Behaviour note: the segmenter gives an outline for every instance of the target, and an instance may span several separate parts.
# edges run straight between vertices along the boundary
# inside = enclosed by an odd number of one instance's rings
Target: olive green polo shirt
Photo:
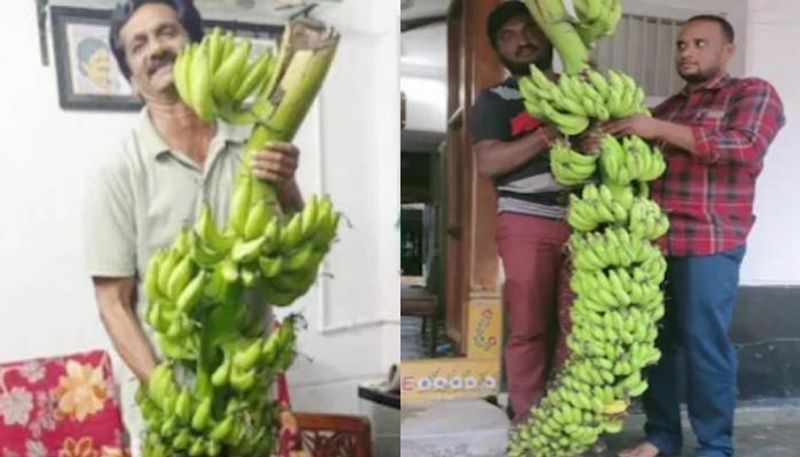
[[[149,259],[156,250],[169,247],[181,229],[194,223],[206,201],[211,204],[219,227],[227,221],[237,170],[242,161],[244,146],[250,127],[238,128],[218,120],[215,137],[211,140],[205,165],[199,164],[180,151],[172,151],[158,133],[145,107],[141,113],[139,120],[117,148],[110,150],[90,175],[85,213],[85,259],[88,272],[93,277],[136,277],[139,302],[143,301],[142,281]],[[137,306],[140,319],[144,316],[144,306]]]

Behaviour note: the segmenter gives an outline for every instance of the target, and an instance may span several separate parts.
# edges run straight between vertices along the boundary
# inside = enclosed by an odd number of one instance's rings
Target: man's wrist
[[[299,211],[303,209],[304,203],[297,183],[295,178],[285,181],[282,186],[277,186],[277,192],[278,200],[284,210],[291,212]]]
[[[542,135],[538,129],[529,135],[531,143],[531,147],[532,155],[537,155],[542,152],[550,148],[551,146],[546,135]]]
[[[655,118],[651,118],[654,125],[653,129],[655,133],[652,140],[662,142],[667,141],[668,135],[668,131],[674,126],[670,122],[663,120]]]

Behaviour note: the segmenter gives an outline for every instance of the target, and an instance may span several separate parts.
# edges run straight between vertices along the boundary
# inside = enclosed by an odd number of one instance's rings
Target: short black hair
[[[701,15],[697,15],[690,18],[686,21],[687,24],[691,22],[713,22],[718,24],[721,28],[723,32],[729,43],[733,43],[735,38],[734,28],[728,20],[721,16],[710,14],[703,14]]]
[[[500,3],[489,15],[487,23],[487,30],[488,36],[493,48],[497,49],[497,35],[500,29],[511,19],[520,15],[524,15],[530,17],[530,12],[525,4],[519,1],[511,0]]]
[[[111,15],[109,37],[111,48],[119,67],[126,79],[130,80],[131,71],[126,62],[125,51],[120,36],[121,30],[136,10],[143,5],[155,3],[168,5],[177,12],[179,22],[187,31],[192,42],[199,42],[203,39],[204,33],[201,17],[192,0],[126,0],[119,3]]]

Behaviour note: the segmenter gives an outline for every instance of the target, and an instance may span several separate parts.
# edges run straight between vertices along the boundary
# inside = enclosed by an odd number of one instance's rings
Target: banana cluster
[[[602,434],[621,432],[632,399],[643,394],[648,388],[647,380],[642,377],[642,370],[658,361],[661,355],[655,344],[665,310],[662,286],[665,279],[667,263],[655,240],[663,236],[670,226],[667,217],[657,204],[649,199],[649,182],[659,177],[666,169],[662,152],[637,137],[617,139],[608,135],[602,138],[599,158],[572,151],[566,142],[559,142],[551,151],[551,167],[557,180],[564,185],[585,184],[581,191],[570,196],[567,221],[573,229],[568,248],[573,269],[569,286],[576,295],[571,308],[572,331],[566,340],[572,354],[548,386],[545,398],[531,409],[530,419],[512,431],[508,455],[512,457],[574,457],[583,455]],[[561,1],[541,2],[526,0],[537,22],[557,48],[563,61],[573,63],[572,70],[554,82],[533,66],[530,76],[521,79],[519,84],[527,112],[545,121],[553,123],[566,135],[576,135],[588,128],[592,122],[627,117],[636,113],[649,114],[644,105],[644,93],[629,76],[613,71],[606,76],[588,68],[585,49],[613,32],[622,14],[620,0],[573,0],[578,19],[574,25],[559,19],[565,10]]]
[[[219,222],[208,204],[203,207],[195,222],[179,232],[170,247],[157,251],[149,260],[143,286],[148,303],[145,319],[157,336],[160,349],[166,358],[136,396],[148,426],[143,455],[161,457],[234,455],[244,457],[270,455],[275,441],[277,408],[269,388],[276,374],[286,371],[294,360],[296,317],[290,316],[277,331],[264,339],[265,318],[252,296],[259,296],[272,306],[287,306],[307,292],[317,278],[320,266],[336,236],[340,218],[328,197],[312,197],[301,211],[289,216],[277,210],[277,192],[273,186],[253,177],[252,158],[272,141],[291,141],[325,79],[339,41],[337,32],[303,20],[288,23],[277,58],[269,51],[251,59],[252,44],[216,29],[201,42],[183,48],[172,68],[177,95],[200,117],[208,121],[220,118],[230,123],[253,124],[237,174],[228,219]]]
[[[143,451],[146,457],[243,455],[268,455],[275,438],[273,431],[277,411],[271,403],[269,387],[275,374],[288,368],[293,358],[296,338],[294,317],[290,317],[266,339],[238,340],[221,346],[222,361],[209,380],[198,380],[196,387],[180,386],[176,379],[173,364],[164,361],[155,369],[146,388],[137,390],[136,401],[148,426]]]
[[[669,222],[668,217],[655,202],[651,200],[637,197],[631,209],[629,225],[629,229],[635,236],[651,240],[655,240],[667,233],[669,226]]]
[[[594,184],[587,184],[583,189],[581,198],[575,194],[570,194],[570,201],[567,219],[571,226],[576,230],[584,232],[589,232],[604,224],[625,223],[628,218],[629,201],[625,192],[620,190],[616,199],[608,186],[602,185],[598,187]]]
[[[551,80],[534,65],[530,65],[531,75],[519,79],[519,86],[526,110],[533,116],[554,123],[564,135],[577,135],[588,128],[592,119],[603,122],[613,118],[625,118],[637,113],[649,113],[644,105],[645,93],[630,76],[610,70],[607,78],[597,71],[587,70],[581,75],[562,74],[557,83]]]
[[[622,9],[621,0],[573,0],[573,4],[579,20],[575,27],[578,34],[581,38],[587,48],[593,48],[598,41],[613,34],[622,16]]]
[[[622,142],[610,135],[606,135],[601,139],[602,151],[600,160],[603,173],[608,181],[620,185],[626,185],[633,180],[637,180],[646,183],[654,180],[663,174],[666,169],[666,164],[661,151],[657,146],[652,148],[638,136],[623,137]]]
[[[632,236],[628,229],[621,227],[607,227],[603,232],[575,233],[570,237],[569,244],[573,263],[578,271],[595,272],[617,265],[628,267],[634,264],[645,262],[651,259],[660,257],[661,253],[658,249],[642,237]]]
[[[258,322],[251,315],[240,295],[244,289],[257,290],[270,305],[285,306],[305,294],[316,279],[320,264],[336,235],[339,217],[334,211],[329,198],[313,198],[302,212],[297,213],[284,225],[270,211],[271,206],[263,200],[251,201],[248,189],[253,184],[245,179],[236,190],[228,230],[218,231],[210,208],[206,206],[192,229],[184,230],[170,249],[156,252],[150,260],[145,282],[145,291],[149,300],[147,321],[156,332],[166,355],[183,360],[196,360],[200,336],[196,329],[210,323],[205,320],[218,314],[230,321],[225,325],[209,325],[215,331],[214,338],[223,338],[249,330],[248,334],[258,332]],[[256,326],[248,330],[247,324]]]
[[[604,433],[616,433],[621,430],[631,398],[641,395],[649,386],[641,375],[642,369],[658,361],[661,353],[655,347],[659,321],[664,315],[664,298],[661,286],[665,277],[667,265],[662,253],[650,241],[663,233],[643,229],[652,226],[650,220],[667,221],[656,204],[640,196],[635,196],[632,186],[606,182],[585,185],[580,197],[572,194],[568,220],[575,230],[568,243],[574,269],[569,285],[576,296],[571,308],[572,331],[567,340],[571,356],[564,369],[559,373],[542,402],[531,410],[531,419],[512,433],[509,456],[579,456]]]
[[[217,265],[224,279],[229,282],[240,280],[245,287],[256,287],[268,302],[276,306],[286,306],[305,293],[316,279],[318,268],[336,235],[340,216],[334,211],[330,199],[313,197],[302,212],[296,213],[284,224],[270,214],[271,204],[258,197],[255,186],[259,185],[253,177],[249,176],[239,181],[233,197],[233,204],[228,226],[236,237],[226,259]]]
[[[633,303],[643,304],[651,303],[660,292],[659,285],[663,281],[666,270],[666,263],[660,255],[648,259],[633,268],[611,268],[604,270],[587,271],[579,270],[571,277],[570,285],[574,292],[583,297],[593,297],[595,302],[606,310],[616,308],[626,308]]]
[[[250,58],[252,43],[245,39],[237,41],[231,32],[224,33],[216,27],[201,43],[190,44],[183,49],[177,57],[173,69],[175,86],[181,99],[197,113],[200,118],[210,121],[218,116],[231,123],[252,123],[254,119],[246,110],[242,110],[243,103],[251,96],[258,98],[270,92],[270,84],[274,78],[277,60],[269,49],[254,59]]]
[[[572,305],[573,328],[567,342],[572,354],[565,368],[560,372],[543,401],[531,411],[531,419],[512,434],[509,456],[579,456],[604,433],[618,433],[622,428],[631,398],[641,395],[649,386],[641,375],[642,369],[658,361],[661,353],[653,346],[658,334],[657,322],[664,316],[663,295],[660,285],[666,270],[666,263],[658,250],[649,247],[641,240],[636,240],[641,252],[620,252],[626,240],[636,238],[623,228],[617,227],[595,237],[576,233],[570,241],[572,250],[582,251],[591,244],[599,254],[588,270],[576,261],[576,270],[571,279],[571,287],[578,297]],[[616,263],[618,257],[628,258]]]
[[[666,262],[660,250],[652,241],[664,235],[668,228],[668,219],[655,202],[648,199],[649,192],[647,182],[658,177],[665,169],[662,154],[637,137],[618,139],[606,135],[599,156],[586,156],[571,150],[566,142],[559,142],[551,152],[551,163],[555,177],[564,184],[580,184],[590,179],[599,167],[601,182],[585,184],[580,194],[571,194],[567,220],[574,230],[568,244],[574,269],[569,284],[576,296],[571,312],[573,327],[567,343],[573,354],[541,403],[532,409],[530,420],[515,430],[510,441],[510,456],[578,456],[604,433],[616,433],[621,430],[631,398],[641,395],[649,387],[641,375],[642,369],[658,361],[661,355],[654,345],[658,334],[658,322],[664,316],[664,299],[661,285],[666,275]]]
[[[560,139],[553,146],[550,151],[550,162],[552,174],[558,183],[567,186],[575,186],[583,183],[590,179],[594,174],[597,168],[597,161],[600,155],[595,155],[583,154],[572,149],[567,141]]]

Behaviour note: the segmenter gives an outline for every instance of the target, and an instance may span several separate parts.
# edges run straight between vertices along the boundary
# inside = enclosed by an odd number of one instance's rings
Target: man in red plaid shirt
[[[607,124],[603,130],[614,135],[638,135],[663,147],[668,166],[665,175],[653,185],[653,196],[670,215],[671,228],[664,243],[668,253],[667,310],[657,344],[663,355],[659,363],[648,373],[650,388],[644,396],[646,441],[620,454],[624,457],[648,457],[680,455],[682,443],[675,351],[681,346],[685,349],[688,413],[699,444],[696,455],[700,457],[733,456],[732,437],[736,387],[736,352],[728,337],[738,283],[740,265],[745,252],[746,240],[754,222],[753,207],[756,179],[761,171],[766,150],[784,123],[782,104],[774,88],[768,82],[755,78],[738,79],[728,76],[726,68],[735,51],[733,29],[726,20],[717,16],[703,15],[690,18],[682,29],[677,45],[676,69],[687,84],[683,90],[657,107],[652,118],[639,115]]]

